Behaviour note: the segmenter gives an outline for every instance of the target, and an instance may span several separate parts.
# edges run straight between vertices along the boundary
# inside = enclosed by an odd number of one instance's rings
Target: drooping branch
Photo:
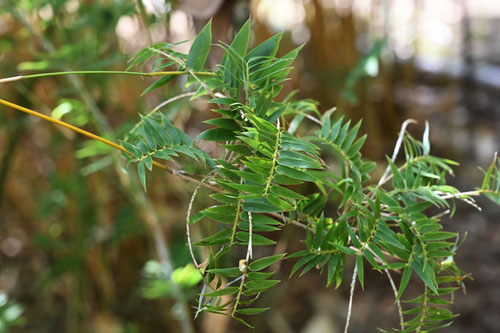
[[[133,156],[132,153],[127,150],[123,147],[113,142],[95,134],[87,131],[80,128],[41,113],[21,106],[4,100],[0,98],[0,104],[10,107],[19,111],[21,111],[37,117],[52,123],[66,128],[83,135],[89,138],[99,141],[109,146],[119,150],[125,153],[130,156]],[[155,161],[153,161],[153,165],[164,171],[169,172],[170,174],[178,176],[183,179],[192,182],[196,183],[200,183],[200,180],[197,179],[181,170],[176,170]],[[207,183],[203,183],[203,187],[204,186],[214,191],[220,191],[219,189]]]

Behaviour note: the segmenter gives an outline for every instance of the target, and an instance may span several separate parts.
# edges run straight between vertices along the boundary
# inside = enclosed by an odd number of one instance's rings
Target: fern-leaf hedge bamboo
[[[431,155],[428,124],[421,141],[406,133],[404,124],[393,155],[388,161],[387,169],[377,183],[370,179],[377,163],[366,160],[361,151],[367,135],[360,136],[361,123],[354,124],[330,110],[322,116],[313,100],[294,100],[291,94],[283,99],[280,94],[300,47],[280,57],[276,56],[282,35],[278,34],[249,50],[250,24],[248,20],[236,35],[230,45],[220,44],[225,53],[216,72],[204,69],[212,43],[210,21],[195,39],[188,54],[176,52],[173,44],[159,43],[144,49],[132,58],[129,69],[155,58],[152,72],[85,72],[95,74],[122,74],[160,76],[144,93],[161,87],[178,75],[188,74],[186,86],[193,98],[208,97],[214,117],[205,122],[213,126],[193,139],[174,125],[158,110],[142,117],[120,146],[70,125],[6,101],[1,103],[71,129],[124,151],[137,168],[139,178],[146,190],[146,171],[154,166],[176,173],[154,159],[183,162],[184,156],[196,162],[199,172],[207,175],[199,180],[182,175],[214,190],[210,196],[217,204],[192,213],[199,186],[189,202],[187,221],[188,244],[193,261],[204,276],[202,292],[198,300],[197,313],[204,311],[231,316],[246,326],[249,317],[267,310],[265,304],[255,306],[259,295],[280,282],[269,267],[285,258],[296,261],[289,276],[300,271],[300,276],[315,268],[326,274],[327,285],[341,286],[348,261],[355,263],[346,331],[351,317],[352,298],[357,281],[364,287],[366,269],[384,272],[391,284],[400,316],[399,332],[425,332],[450,325],[455,315],[447,307],[452,303],[454,291],[463,286],[464,276],[453,259],[458,247],[458,233],[442,231],[441,217],[454,211],[456,199],[477,207],[473,197],[483,194],[500,205],[500,164],[496,155],[484,175],[482,186],[475,190],[462,192],[446,183],[446,177],[457,163]],[[301,226],[305,231],[303,250],[289,255],[283,253],[273,254],[274,235],[290,224]],[[214,224],[218,225],[202,239],[192,241],[189,229],[201,223]],[[421,280],[422,295],[410,300],[403,299],[410,280]],[[225,153],[212,157],[196,145],[202,140],[215,142]],[[403,272],[398,286],[391,277],[391,272]],[[442,212],[436,215],[429,215],[431,205]],[[48,73],[22,77],[29,78],[61,74]],[[194,246],[205,256],[196,260]],[[334,215],[326,206],[336,204]],[[400,149],[404,152],[401,163],[397,158]],[[175,71],[162,71],[175,66]],[[0,82],[15,81],[11,77]],[[399,300],[404,300],[404,312]],[[301,132],[303,125],[309,130]]]

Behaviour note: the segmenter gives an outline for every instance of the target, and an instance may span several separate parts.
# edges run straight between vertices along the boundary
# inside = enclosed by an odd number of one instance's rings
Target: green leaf
[[[400,284],[397,296],[395,302],[397,302],[401,297],[411,277],[413,269],[412,268],[410,265],[407,265],[403,273]]]
[[[140,96],[142,96],[152,91],[153,90],[158,88],[164,85],[170,81],[176,76],[174,75],[164,75],[159,79],[146,88],[141,94]]]
[[[205,238],[195,243],[194,244],[194,245],[203,246],[208,246],[212,245],[223,244],[227,242],[229,242],[229,236],[231,235],[232,231],[229,227],[228,229],[224,229],[220,231],[215,234]]]
[[[233,131],[231,130],[226,129],[222,128],[214,128],[205,131],[199,135],[193,140],[198,141],[198,140],[217,141],[231,141],[236,139],[236,137]]]
[[[125,141],[121,140],[120,141],[121,145],[128,151],[134,155],[132,156],[138,157],[142,156],[142,153],[138,148],[131,144]]]
[[[269,307],[267,308],[250,308],[240,309],[236,311],[237,314],[244,315],[254,315],[259,314],[271,308],[269,308]]]
[[[290,167],[279,165],[276,169],[277,172],[284,175],[289,177],[292,178],[301,180],[311,182],[317,181],[318,179],[303,171]]]
[[[246,181],[248,181],[261,185],[265,185],[267,180],[266,179],[265,177],[256,173],[245,171],[236,170],[232,172],[234,173],[241,177]]]
[[[405,188],[405,184],[404,179],[401,173],[391,159],[387,156],[386,157],[390,166],[391,172],[393,175],[393,184],[394,188],[403,189]]]
[[[127,72],[129,70],[136,65],[142,62],[144,62],[154,55],[154,52],[148,48],[144,48],[132,57],[129,61],[130,65],[126,68]]]
[[[299,152],[283,150],[279,152],[278,164],[285,166],[292,167],[303,168],[318,169],[322,169],[321,163],[318,160]]]
[[[453,232],[443,232],[439,231],[441,232],[429,232],[423,235],[423,236],[426,241],[441,240],[457,237],[457,234]]]
[[[233,131],[237,131],[241,129],[240,128],[239,124],[233,119],[221,118],[214,118],[205,121],[203,122],[213,125],[226,129]]]
[[[482,184],[481,189],[485,190],[489,188],[490,179],[496,164],[496,160],[497,158],[495,154],[495,157],[489,167],[486,173]]]
[[[201,212],[197,212],[197,213],[193,215],[189,218],[189,222],[190,224],[194,224],[194,223],[198,222],[204,218],[206,216]]]
[[[278,33],[260,44],[253,49],[246,55],[245,60],[249,60],[256,57],[271,57],[275,55],[277,51],[280,41],[282,37],[283,33]]]
[[[247,51],[248,46],[250,39],[250,32],[251,22],[249,18],[238,32],[230,45],[231,50],[242,57],[244,57]],[[227,56],[225,55],[220,63],[224,64],[224,61]]]
[[[145,164],[146,168],[151,171],[152,169],[152,165],[153,161],[151,155],[147,155],[144,160]]]
[[[147,191],[146,186],[146,179],[145,168],[145,164],[144,160],[140,162],[137,165],[138,174],[142,185],[143,185],[144,190]]]
[[[248,267],[251,271],[259,271],[265,268],[282,259],[286,254],[277,254],[279,255],[275,255],[267,257],[262,258],[250,263]]]
[[[194,41],[189,51],[187,59],[187,66],[194,71],[198,71],[202,70],[205,64],[210,48],[212,40],[211,25],[211,19],[198,35]]]
[[[254,233],[252,233],[252,244],[256,246],[260,246],[271,245],[275,244],[276,242],[272,240],[258,234]],[[236,238],[240,241],[245,244],[248,244],[249,240],[249,232],[239,231],[236,234]]]
[[[307,263],[314,259],[316,256],[316,254],[309,254],[305,256],[298,260],[292,268],[289,278],[290,278],[303,266]]]
[[[279,197],[268,193],[266,197],[269,203],[275,206],[280,208],[284,211],[290,211],[294,210],[294,206],[292,205],[288,202],[279,198]]]
[[[423,265],[420,261],[421,260],[416,260],[416,259],[412,261],[410,265],[421,279],[433,292],[438,293],[437,284],[434,270],[428,265],[424,266]]]
[[[214,98],[209,101],[209,103],[218,104],[230,105],[237,104],[241,105],[241,104],[238,100],[230,98],[224,97],[220,97],[218,98]]]
[[[281,281],[279,280],[253,280],[255,281],[250,281],[245,284],[245,286],[249,289],[267,289],[279,283]]]
[[[232,205],[222,205],[220,206],[215,206],[204,209],[202,212],[205,216],[212,219],[222,223],[233,223],[234,221],[234,217],[236,213],[237,207]]]
[[[356,258],[356,265],[358,273],[358,278],[362,287],[363,290],[364,288],[364,272],[363,259],[362,255],[357,255]]]
[[[233,316],[233,320],[234,319],[244,325],[252,329],[253,329],[255,328],[242,319],[237,317]]]
[[[300,199],[307,199],[306,197],[291,190],[287,188],[278,185],[274,185],[270,187],[270,189],[271,193],[285,198]]]
[[[275,213],[284,211],[284,209],[268,203],[258,202],[250,202],[246,201],[248,202],[243,203],[242,208],[243,206],[243,210],[254,213]]]
[[[339,263],[339,255],[333,255],[328,263],[327,283],[327,287],[331,285],[333,283],[335,276],[337,272],[337,266]]]

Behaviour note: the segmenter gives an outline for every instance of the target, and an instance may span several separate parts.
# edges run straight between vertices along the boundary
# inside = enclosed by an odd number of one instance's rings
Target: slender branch
[[[248,212],[249,226],[249,236],[247,252],[246,257],[247,262],[248,260],[253,258],[252,238],[253,230],[252,213],[250,212]]]
[[[357,266],[355,263],[354,267],[352,279],[351,284],[349,301],[346,322],[345,326],[344,333],[347,333],[349,328],[352,311],[353,295],[354,295],[356,280],[358,271],[357,270]]]
[[[398,139],[395,146],[391,159],[393,162],[395,161],[401,147],[401,146],[407,126],[412,123],[417,123],[417,121],[413,119],[407,119],[407,120],[403,122],[399,135]],[[385,170],[377,185],[377,188],[381,186],[387,181],[387,177],[390,171],[390,166],[388,165]]]
[[[187,97],[193,96],[197,93],[193,92],[189,92],[187,93],[181,94],[173,97],[161,103],[152,110],[147,116],[149,117],[160,109],[169,104],[177,100]]]
[[[4,83],[17,81],[26,79],[44,77],[59,76],[64,75],[87,74],[100,74],[123,75],[145,76],[150,77],[156,76],[175,75],[181,75],[193,73],[199,76],[216,76],[216,74],[212,72],[202,72],[180,71],[173,71],[151,72],[142,72],[120,71],[93,70],[92,70],[87,71],[65,71],[57,72],[41,73],[25,75],[21,75],[17,76],[0,79],[0,83]]]
[[[186,93],[175,96],[167,100],[162,102],[146,115],[146,117],[150,117],[160,109],[165,106],[177,100],[187,97],[195,95],[195,93],[193,92],[188,92],[190,93]],[[135,132],[142,122],[142,118],[141,118],[128,133],[126,137],[125,136],[125,140],[127,140],[129,134]]]
[[[396,299],[398,295],[398,291],[397,289],[394,281],[388,269],[386,268],[385,267],[384,271],[386,274],[390,283],[392,289],[395,296]],[[402,308],[400,300],[397,300],[396,303],[398,310],[399,317],[400,321],[401,330],[404,330],[404,320]],[[367,247],[368,249],[381,264],[383,264],[383,262],[381,258],[369,247]]]
[[[73,131],[84,135],[92,139],[99,141],[108,145],[116,149],[118,149],[132,156],[133,155],[121,146],[113,142],[87,131],[54,118],[16,104],[0,99],[0,104],[7,106],[12,108],[35,116],[50,122],[61,126],[69,129]]]
[[[193,262],[196,268],[202,277],[204,275],[198,263],[194,254],[191,239],[190,228],[190,224],[189,220],[191,216],[192,207],[197,194],[200,188],[205,181],[210,177],[211,173],[209,173],[199,182],[194,191],[192,195],[189,203],[188,208],[186,219],[186,232],[189,251]]]
[[[484,190],[475,190],[473,191],[463,192],[452,194],[447,194],[441,197],[443,199],[448,199],[452,198],[463,199],[464,196],[479,196],[483,193],[488,192],[490,191]]]
[[[202,81],[198,78],[199,73],[206,73],[204,72],[197,72],[191,71],[186,65],[186,70],[185,74],[190,74],[207,92],[212,98],[215,98],[215,95],[213,91]],[[150,48],[149,49],[151,50],[166,57],[167,58],[172,60],[176,62],[181,65],[184,65],[182,61],[175,57],[165,52],[156,49]],[[214,73],[208,72],[212,74],[211,76],[218,76]]]
[[[110,146],[123,152],[131,156],[133,156],[131,152],[128,151],[123,147],[113,142],[103,138],[97,135],[74,126],[62,121],[43,114],[38,112],[1,99],[0,100],[0,104],[10,107],[15,109],[35,116],[50,122],[64,127]],[[181,178],[188,181],[196,183],[200,183],[199,180],[188,175],[184,172],[179,170],[172,169],[160,163],[153,161],[153,165],[173,175],[179,176]],[[219,193],[221,190],[207,183],[203,183],[203,186]]]
[[[398,310],[399,317],[401,330],[404,330],[404,320],[401,303],[400,300],[397,300],[396,303]],[[394,281],[392,278],[388,269],[384,269],[384,273],[385,272],[387,276],[394,293],[395,297],[396,298],[397,298],[398,292]]]

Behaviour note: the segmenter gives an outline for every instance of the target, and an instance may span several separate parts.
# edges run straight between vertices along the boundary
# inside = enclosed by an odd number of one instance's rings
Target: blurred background
[[[250,15],[253,23],[252,43],[257,43],[280,31],[285,31],[280,54],[305,43],[284,92],[299,89],[298,97],[316,99],[322,112],[334,106],[353,120],[363,119],[362,131],[369,134],[363,151],[369,159],[384,162],[386,154],[391,154],[401,123],[409,117],[420,121],[409,132],[420,138],[425,120],[430,121],[432,152],[461,162],[450,182],[464,191],[480,185],[482,175],[476,166],[487,167],[500,145],[500,2],[493,0],[180,0],[0,0],[0,78],[44,71],[83,70],[124,70],[130,57],[144,47],[159,41],[177,42],[193,38],[212,16],[214,41],[228,42]],[[184,218],[194,185],[162,172],[151,173],[147,199],[133,177],[125,177],[107,148],[62,129],[2,106],[0,110],[0,332],[181,332],[182,306],[168,282],[162,280],[151,229],[164,233],[183,299],[192,307],[201,288],[186,248]],[[140,98],[140,94],[153,80],[124,76],[89,75],[43,78],[0,84],[0,98],[52,115],[114,140],[123,137],[139,118],[165,100],[181,93],[185,82],[181,79]],[[468,235],[455,260],[473,278],[466,281],[467,295],[458,292],[452,311],[460,313],[453,326],[441,332],[500,332],[500,210],[485,199],[479,199],[483,213],[459,203],[454,221],[444,220],[447,229]],[[273,309],[250,320],[256,332],[289,333],[342,332],[348,299],[348,283],[337,290],[326,288],[325,278],[315,271],[287,280],[294,262],[284,261],[276,274],[285,281],[262,296],[261,303]],[[375,327],[390,328],[398,324],[392,291],[384,276],[376,272],[366,272],[365,291],[356,290],[350,332],[373,332]],[[204,129],[200,122],[209,117],[205,100],[176,100],[161,111],[193,137]],[[202,316],[194,322],[196,332],[246,332],[251,330],[222,316]],[[302,230],[290,228],[274,236],[280,251],[291,253],[301,249]],[[208,61],[213,70],[222,56],[222,50],[214,46]],[[195,207],[206,207],[208,191],[202,190]],[[190,43],[181,45],[181,51],[187,51]]]

